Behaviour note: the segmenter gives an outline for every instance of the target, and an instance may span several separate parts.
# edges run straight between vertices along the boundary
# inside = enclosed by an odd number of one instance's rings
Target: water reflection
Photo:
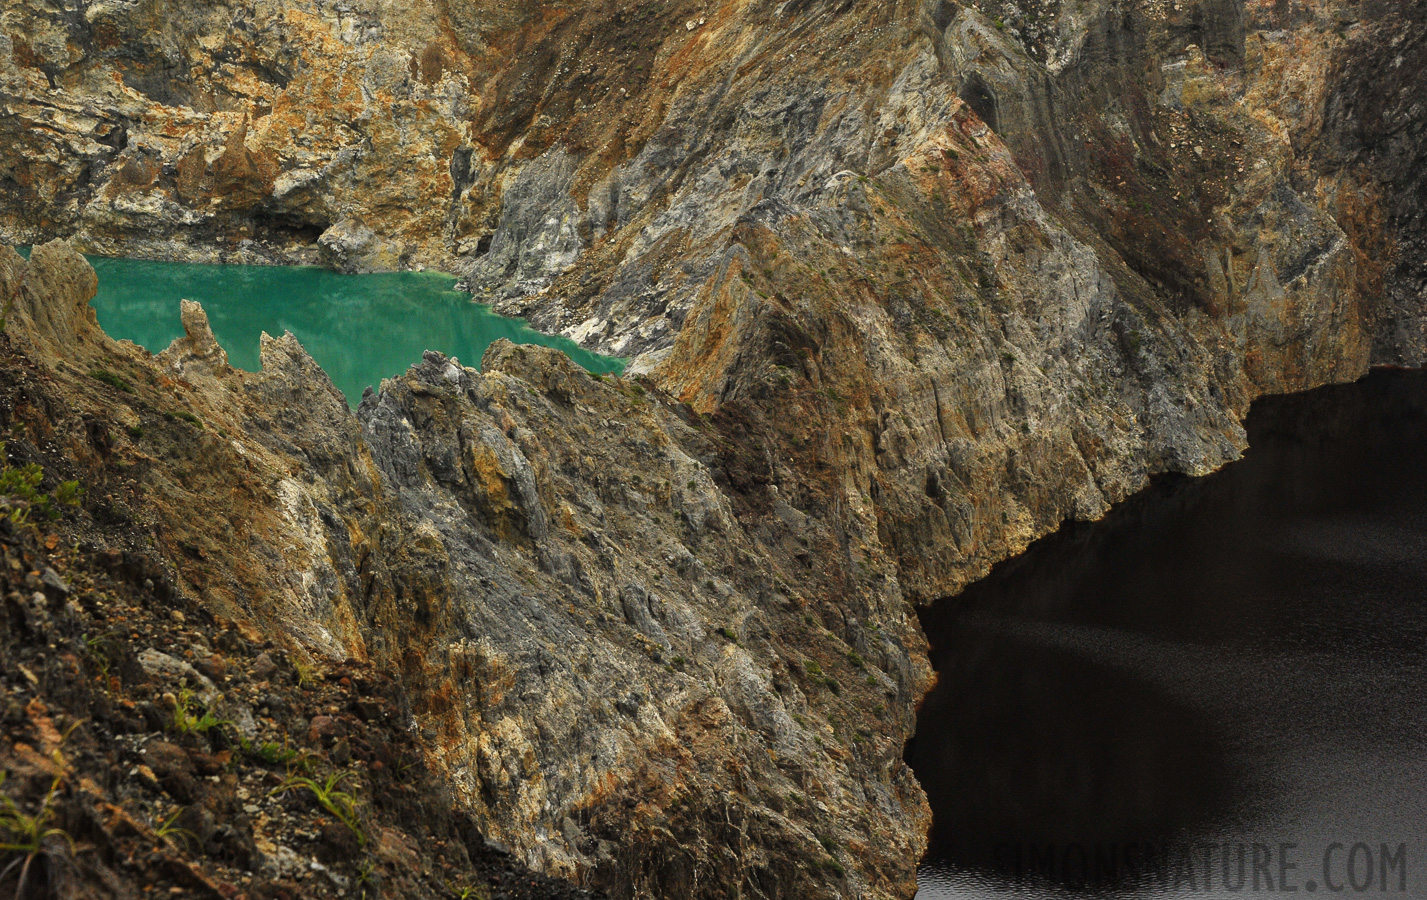
[[[1169,859],[1146,879],[1098,890],[1058,870],[1036,888],[1004,882],[1009,859],[1029,848],[1080,846],[1090,853],[1128,845],[1177,848],[1207,845],[1252,853],[1255,845],[1295,844],[1283,874],[1302,890],[1343,881],[1343,872],[1320,872],[1322,857],[1336,841],[1346,845],[1330,863],[1346,867],[1346,853],[1360,843],[1374,852],[1374,871],[1382,875],[1382,848],[1417,847],[1427,821],[1427,433],[1427,374],[1384,370],[1359,383],[1256,404],[1248,423],[1252,447],[1244,460],[1207,479],[1165,479],[1097,523],[1071,525],[923,616],[941,681],[924,705],[908,756],[931,799],[935,825],[919,898],[1075,894],[1093,896],[1173,895],[1190,890]],[[1236,896],[1232,883],[1199,874],[1195,896]]]

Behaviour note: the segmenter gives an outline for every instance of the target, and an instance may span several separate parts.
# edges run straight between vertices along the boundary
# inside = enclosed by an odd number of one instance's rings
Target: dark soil
[[[405,728],[407,701],[394,681],[355,662],[320,672],[206,612],[177,593],[163,563],[140,549],[114,549],[87,508],[65,508],[60,519],[20,525],[0,516],[0,811],[0,845],[24,844],[26,820],[39,819],[40,838],[28,849],[0,849],[0,897],[127,898],[145,896],[248,898],[572,898],[593,896],[571,884],[532,873],[484,836],[427,769],[420,750]],[[336,777],[329,798],[339,810],[350,796],[351,825],[342,823],[298,777],[323,786]],[[9,458],[44,459],[40,446],[11,438]],[[117,525],[112,544],[134,546]]]

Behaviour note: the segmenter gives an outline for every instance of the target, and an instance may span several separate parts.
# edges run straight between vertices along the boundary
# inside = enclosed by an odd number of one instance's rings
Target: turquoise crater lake
[[[566,338],[538,333],[519,320],[500,316],[454,289],[455,278],[437,273],[396,273],[346,275],[314,267],[207,265],[90,257],[100,284],[93,302],[100,326],[113,338],[129,340],[155,353],[181,335],[180,299],[196,300],[204,307],[215,335],[236,368],[258,371],[259,334],[292,332],[354,406],[367,386],[378,386],[382,378],[400,375],[429,349],[457,357],[467,366],[477,366],[487,346],[498,338],[560,349],[590,372],[619,373],[624,361],[591,353]]]

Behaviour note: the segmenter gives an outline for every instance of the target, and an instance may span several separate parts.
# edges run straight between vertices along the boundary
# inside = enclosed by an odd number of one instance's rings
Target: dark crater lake
[[[1164,478],[1118,507],[1102,522],[1070,524],[922,616],[940,681],[924,703],[907,756],[930,799],[935,824],[917,898],[1084,897],[1232,897],[1346,892],[1427,898],[1427,372],[1377,369],[1361,382],[1256,402],[1246,424],[1251,445],[1243,459],[1204,479]]]

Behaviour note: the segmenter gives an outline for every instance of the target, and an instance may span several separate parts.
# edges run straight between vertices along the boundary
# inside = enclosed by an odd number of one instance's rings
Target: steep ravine
[[[3,261],[16,338],[49,373],[44,417],[59,448],[92,480],[117,479],[187,597],[328,660],[351,656],[400,674],[428,757],[486,829],[534,864],[626,896],[910,896],[928,811],[899,754],[930,673],[911,607],[948,595],[1069,517],[1096,517],[1159,471],[1207,472],[1238,455],[1251,399],[1357,377],[1373,362],[1420,364],[1424,348],[1423,107],[1419,99],[1427,16],[1421,5],[1313,0],[847,4],[599,5],[232,3],[170,14],[147,0],[78,8],[18,0],[0,13],[0,232],[13,241],[71,237],[82,248],[187,259],[314,260],[353,269],[435,264],[461,272],[476,295],[599,350],[632,356],[631,379],[597,381],[554,353],[496,345],[478,373],[433,355],[351,411],[292,339],[267,341],[259,375],[231,371],[196,308],[184,312],[189,337],[157,357],[107,341],[85,314],[87,266],[61,244]],[[194,413],[206,427],[156,448],[125,434],[169,409]],[[131,397],[87,376],[96,367],[128,379]]]

